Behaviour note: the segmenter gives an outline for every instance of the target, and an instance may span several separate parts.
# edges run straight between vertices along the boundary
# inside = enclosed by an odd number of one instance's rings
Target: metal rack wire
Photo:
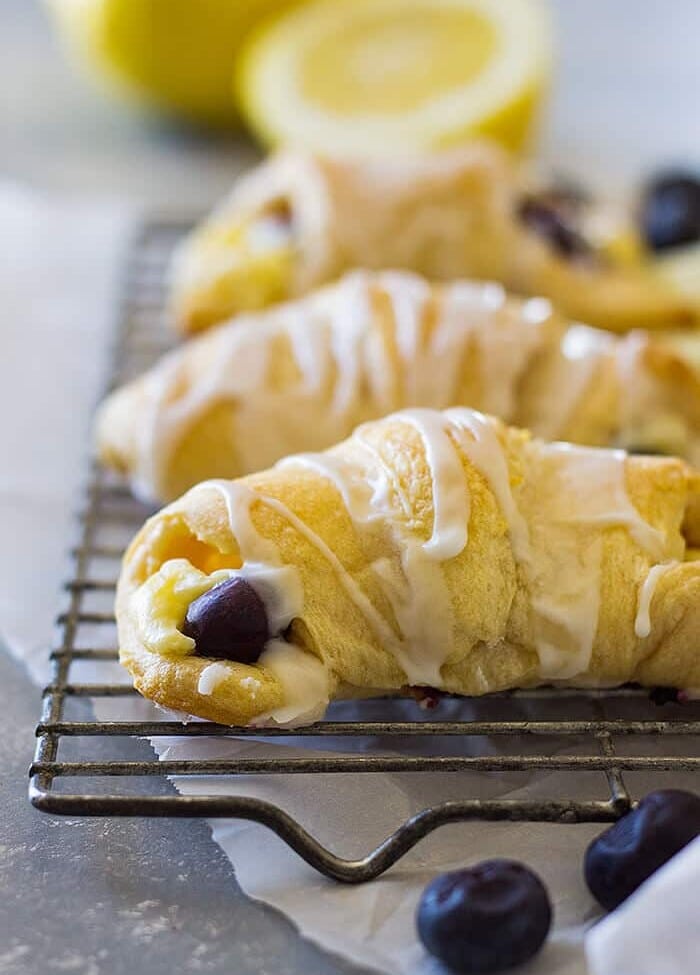
[[[206,722],[184,723],[161,713],[136,721],[125,712],[136,693],[117,669],[116,631],[111,606],[122,549],[148,512],[115,479],[93,464],[90,469],[84,503],[77,517],[77,543],[71,554],[72,571],[66,585],[66,607],[58,618],[51,684],[45,689],[30,784],[30,799],[38,809],[55,814],[102,816],[234,817],[256,821],[270,828],[317,870],[340,881],[358,882],[377,877],[429,833],[443,824],[469,820],[501,820],[567,823],[614,821],[634,802],[623,777],[625,773],[697,771],[699,767],[700,704],[651,704],[648,694],[630,687],[613,692],[536,691],[487,700],[480,710],[465,704],[465,715],[441,717],[441,704],[424,721],[375,719],[382,704],[372,703],[373,720],[336,720],[331,710],[330,719],[292,733],[284,729],[264,731],[265,740],[327,746],[306,756],[241,757],[219,760],[162,760],[130,756],[129,743],[144,737],[261,737],[261,732],[223,727]],[[359,859],[343,859],[328,851],[285,810],[266,801],[242,795],[180,795],[169,785],[166,776],[263,776],[447,772],[567,772],[579,778],[582,773],[598,773],[601,798],[572,798],[564,790],[543,800],[462,798],[439,802],[418,812],[371,852]],[[110,386],[123,382],[149,365],[171,343],[164,318],[164,276],[171,250],[185,228],[179,223],[153,223],[143,228],[133,246],[127,266]],[[430,754],[391,754],[391,741],[436,743]],[[441,754],[437,743],[456,740],[470,744],[462,753]],[[666,753],[657,746],[671,738],[685,741],[684,754]],[[372,743],[361,752],[341,753],[348,738]],[[497,754],[474,743],[497,740],[504,748]],[[105,757],[96,757],[96,743],[114,745]],[[638,746],[620,754],[621,741],[634,741]],[[104,718],[105,702],[113,704],[115,717]],[[80,679],[79,669],[89,667],[90,679]],[[88,701],[103,714],[97,721]],[[73,791],[65,791],[66,782],[77,783]],[[77,752],[77,757],[65,759],[64,752]],[[69,713],[82,701],[77,717]]]

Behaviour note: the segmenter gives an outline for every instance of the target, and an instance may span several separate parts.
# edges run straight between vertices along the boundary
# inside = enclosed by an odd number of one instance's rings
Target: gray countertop
[[[3,729],[0,746],[0,975],[139,975],[170,975],[181,972],[204,972],[216,975],[349,975],[360,970],[327,955],[301,939],[285,917],[241,894],[230,863],[211,839],[206,823],[191,820],[54,818],[35,811],[27,800],[27,771],[33,752],[33,730],[40,708],[39,694],[19,666],[0,650],[0,685],[3,701]],[[145,742],[132,742],[128,758],[139,759],[150,748]],[[94,757],[99,760],[103,743],[95,742]]]

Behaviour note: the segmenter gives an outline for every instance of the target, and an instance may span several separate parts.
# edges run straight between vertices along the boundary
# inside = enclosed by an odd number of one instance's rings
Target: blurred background
[[[4,0],[0,5],[0,57],[4,75],[0,90],[0,175],[70,194],[118,198],[160,211],[199,211],[229,187],[234,172],[257,156],[253,139],[236,127],[232,96],[221,80],[232,75],[231,63],[242,36],[265,15],[275,20],[283,0]],[[537,156],[561,169],[610,188],[629,185],[660,163],[696,164],[700,157],[700,126],[698,122],[700,6],[695,0],[675,0],[671,5],[645,0],[552,0],[553,34],[552,79],[544,105],[539,136],[534,143]],[[380,43],[372,77],[381,86],[382,72],[396,68]],[[127,98],[111,90],[115,75],[141,89]],[[176,116],[182,105],[200,124],[192,126]],[[198,91],[194,91],[187,72],[198,75]],[[336,0],[340,11],[353,6],[346,0]],[[66,37],[73,40],[73,53],[67,55]],[[85,67],[85,51],[94,63]],[[215,119],[214,130],[202,125]],[[211,57],[201,54],[211,44]],[[160,112],[148,106],[159,101]]]

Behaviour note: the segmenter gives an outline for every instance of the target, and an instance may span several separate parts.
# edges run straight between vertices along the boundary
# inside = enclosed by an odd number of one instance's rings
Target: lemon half
[[[317,0],[280,17],[255,32],[243,50],[235,83],[242,110],[257,135],[267,144],[288,143],[342,154],[381,155],[403,150],[418,152],[455,145],[476,134],[491,137],[513,150],[524,147],[549,74],[551,58],[550,26],[545,8],[539,0]]]

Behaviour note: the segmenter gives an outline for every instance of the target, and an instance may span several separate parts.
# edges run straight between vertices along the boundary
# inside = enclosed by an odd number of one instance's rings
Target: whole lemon
[[[270,14],[293,6],[299,0],[46,0],[71,48],[94,68],[143,102],[199,123],[224,126],[238,120],[231,92],[231,79],[237,53],[248,32]]]

